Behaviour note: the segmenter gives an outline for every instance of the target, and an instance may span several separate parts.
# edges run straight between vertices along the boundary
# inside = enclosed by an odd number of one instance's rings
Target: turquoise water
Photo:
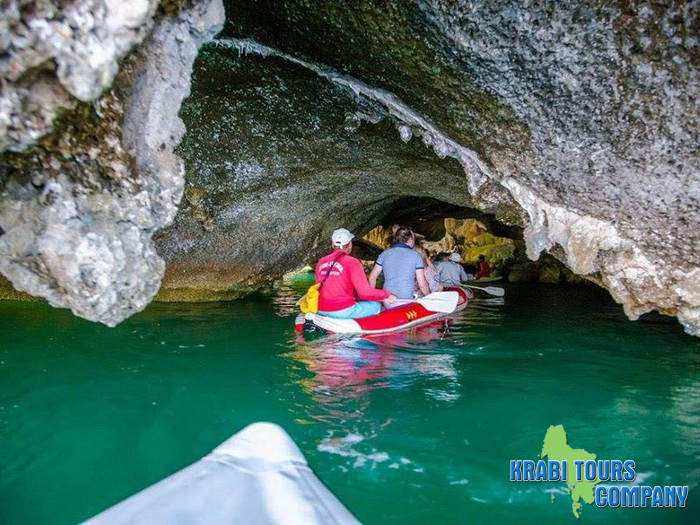
[[[509,286],[504,300],[480,298],[454,319],[407,333],[375,338],[319,337],[303,340],[293,332],[294,301],[307,284],[285,283],[273,294],[231,303],[189,305],[157,304],[113,329],[74,318],[70,313],[36,303],[0,302],[0,517],[4,523],[72,523],[85,519],[199,458],[250,422],[265,420],[281,424],[297,442],[316,474],[365,523],[482,523],[520,523],[525,519],[558,523],[696,523],[700,512],[700,340],[686,336],[675,322],[659,317],[631,324],[604,292],[591,288]],[[691,485],[688,507],[681,509],[614,509],[584,505],[580,522],[573,517],[570,498],[557,483],[510,483],[509,459],[537,459],[547,427],[563,423],[571,446],[597,454],[599,459],[635,459],[639,479],[646,485]]]

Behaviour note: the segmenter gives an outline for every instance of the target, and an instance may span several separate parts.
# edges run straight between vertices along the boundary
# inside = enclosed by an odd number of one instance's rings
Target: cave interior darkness
[[[498,237],[519,241],[523,240],[523,231],[521,227],[507,225],[500,221],[492,214],[484,213],[477,209],[459,206],[428,197],[402,197],[391,204],[382,218],[370,230],[357,232],[356,249],[354,254],[362,259],[374,259],[378,254],[376,246],[364,239],[367,234],[371,234],[376,228],[383,228],[390,231],[392,227],[399,225],[409,227],[417,234],[419,241],[431,243],[441,241],[447,232],[445,219],[453,219],[457,220],[472,219],[478,221],[487,228],[488,233]]]

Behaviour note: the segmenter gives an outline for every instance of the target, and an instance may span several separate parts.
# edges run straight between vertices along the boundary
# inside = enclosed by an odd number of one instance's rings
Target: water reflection
[[[395,455],[402,447],[383,450],[387,445],[379,445],[403,435],[402,428],[422,403],[429,407],[446,409],[458,403],[466,391],[460,381],[467,371],[458,359],[480,352],[483,347],[483,329],[503,327],[504,298],[477,296],[465,311],[410,330],[389,334],[369,336],[330,335],[322,333],[296,335],[287,352],[289,379],[297,388],[291,390],[301,396],[294,405],[298,422],[319,426],[314,448],[321,453],[337,455],[344,459],[333,467],[341,471],[363,467],[371,469],[386,461],[387,468],[422,472],[423,467],[405,455]],[[279,283],[272,298],[277,315],[290,317],[298,312],[296,302],[309,286],[309,281],[294,279]],[[409,439],[413,442],[421,441],[415,434]],[[405,404],[405,399],[410,399],[410,407]]]
[[[389,334],[365,336],[330,335],[323,333],[299,334],[290,345],[291,351],[285,355],[305,369],[306,375],[297,373],[293,382],[299,384],[309,396],[305,417],[331,425],[331,429],[347,430],[348,422],[363,423],[372,428],[370,434],[375,436],[378,423],[370,421],[366,415],[370,402],[370,392],[384,389],[399,390],[411,388],[419,384],[423,397],[448,403],[458,400],[462,394],[456,363],[458,355],[478,349],[471,336],[475,324],[496,326],[501,325],[503,298],[481,297],[477,296],[465,311],[409,330]],[[298,312],[297,300],[307,290],[308,280],[295,278],[278,283],[273,301],[278,315],[289,316]]]
[[[273,306],[277,315],[282,316],[294,315],[299,312],[299,307],[297,303],[300,297],[304,295],[309,287],[314,283],[314,274],[311,272],[302,272],[304,273],[291,274],[287,276],[282,280],[275,283],[275,288],[274,293],[271,297]]]
[[[302,419],[322,424],[323,433],[316,450],[349,458],[354,469],[369,463],[373,466],[390,458],[387,454],[372,447],[371,440],[379,436],[385,428],[393,423],[391,410],[373,407],[373,403],[381,405],[385,401],[376,393],[383,391],[419,390],[424,398],[442,403],[453,403],[462,395],[457,366],[456,346],[451,344],[452,335],[449,328],[454,320],[444,319],[407,331],[377,336],[353,337],[334,335],[308,340],[299,335],[291,345],[291,350],[285,356],[291,360],[292,369],[301,365],[303,370],[292,370],[291,376],[307,396],[300,404],[303,409]],[[407,458],[401,458],[392,468],[406,467],[415,468]]]

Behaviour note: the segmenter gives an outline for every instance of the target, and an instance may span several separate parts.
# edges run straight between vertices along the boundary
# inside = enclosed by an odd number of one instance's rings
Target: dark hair
[[[481,260],[485,260],[485,256],[482,254],[480,255],[479,255],[478,259]]]
[[[401,243],[406,244],[410,239],[414,238],[413,232],[410,227],[401,226],[394,232],[393,241],[395,245]]]

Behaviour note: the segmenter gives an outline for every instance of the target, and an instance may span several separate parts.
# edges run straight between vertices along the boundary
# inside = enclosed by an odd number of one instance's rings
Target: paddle
[[[424,297],[416,299],[397,299],[393,304],[399,304],[418,303],[428,310],[443,313],[453,313],[459,300],[459,294],[454,291],[448,291],[446,292],[434,292]]]
[[[468,288],[482,290],[491,295],[499,297],[504,297],[505,293],[504,289],[499,287],[479,287],[470,285],[462,284],[458,285],[463,288]]]

